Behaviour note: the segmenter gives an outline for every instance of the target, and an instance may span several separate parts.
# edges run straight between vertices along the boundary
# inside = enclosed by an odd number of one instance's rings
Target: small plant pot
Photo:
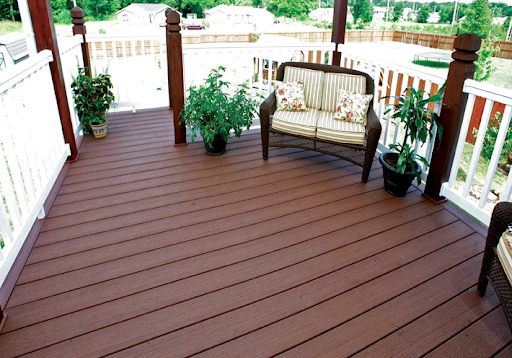
[[[214,141],[211,144],[211,145],[205,142],[204,143],[207,154],[214,156],[222,155],[225,151],[227,141],[225,140],[221,137],[215,137]]]
[[[413,171],[407,171],[403,174],[399,174],[397,171],[396,164],[398,157],[398,153],[388,152],[390,153],[384,153],[378,158],[381,164],[383,169],[384,185],[384,189],[389,193],[395,196],[400,197],[405,196],[414,179],[415,179],[415,175]],[[418,171],[421,173],[421,166],[417,163],[415,163]]]
[[[103,123],[98,125],[94,124],[90,124],[93,134],[95,138],[100,139],[106,137],[107,133],[107,122],[105,122]]]

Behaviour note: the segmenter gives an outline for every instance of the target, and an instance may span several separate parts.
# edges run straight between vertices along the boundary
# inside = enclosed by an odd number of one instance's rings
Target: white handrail
[[[489,225],[491,215],[495,202],[489,202],[489,198],[499,162],[511,121],[512,113],[512,91],[507,89],[471,80],[466,80],[463,91],[468,94],[468,98],[464,114],[460,133],[448,182],[443,184],[440,193],[485,224]],[[494,145],[491,157],[487,165],[485,178],[482,185],[475,183],[477,167],[483,163],[480,156],[483,148],[485,136],[488,129],[493,107],[495,102],[504,104],[505,108]],[[470,123],[473,115],[475,103],[477,96],[485,99],[484,109],[480,121],[477,138],[471,154],[471,158],[465,179],[458,179],[458,175],[461,165],[468,132],[472,130]],[[501,190],[500,201],[509,201],[512,189],[512,176],[509,172],[506,182]]]
[[[3,283],[36,218],[44,216],[43,205],[66,159],[70,153],[69,147],[64,141],[49,63],[54,59],[50,50],[44,50],[5,73],[0,78],[0,122],[2,126],[0,132],[0,237],[2,241],[0,251],[0,285]]]

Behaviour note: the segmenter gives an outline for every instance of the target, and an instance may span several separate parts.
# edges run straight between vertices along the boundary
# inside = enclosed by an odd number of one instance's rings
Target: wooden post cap
[[[73,19],[78,18],[84,18],[84,10],[81,8],[77,6],[75,7],[74,7],[70,10],[70,14]]]
[[[479,50],[481,46],[481,38],[474,34],[470,33],[467,33],[457,36],[454,42],[454,48],[457,50],[469,52],[475,52]]]
[[[479,56],[475,53],[480,49],[481,43],[481,39],[477,35],[470,33],[466,33],[457,37],[454,42],[454,46],[455,50],[452,54],[452,58],[459,61],[466,62],[473,62],[477,60]]]
[[[180,22],[180,17],[179,13],[175,10],[171,9],[167,9],[165,13],[166,17],[167,17],[166,22],[166,23],[171,24],[179,24]]]

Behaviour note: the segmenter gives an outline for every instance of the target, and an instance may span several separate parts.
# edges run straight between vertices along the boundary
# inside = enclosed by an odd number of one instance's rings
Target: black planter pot
[[[215,138],[212,144],[211,142],[211,147],[208,143],[204,142],[205,147],[207,154],[214,156],[222,155],[225,151],[227,141],[225,140],[221,137],[215,137]]]
[[[390,162],[395,162],[398,158],[398,153],[393,153],[384,153],[378,158],[381,164],[383,169],[384,185],[385,190],[389,193],[395,196],[401,197],[405,196],[414,179],[415,179],[415,175],[413,171],[407,171],[403,174],[398,174],[396,167],[392,166],[387,160],[388,158]],[[417,170],[421,173],[421,167],[416,163]]]

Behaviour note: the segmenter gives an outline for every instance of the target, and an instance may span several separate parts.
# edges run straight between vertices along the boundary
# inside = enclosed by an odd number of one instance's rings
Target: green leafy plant
[[[392,118],[398,119],[400,123],[404,123],[405,127],[405,135],[402,143],[390,145],[390,148],[396,150],[399,154],[396,166],[398,173],[404,174],[406,170],[412,170],[414,173],[419,183],[421,183],[421,174],[418,170],[416,164],[417,159],[428,166],[429,164],[424,157],[416,153],[413,144],[416,140],[422,145],[436,135],[434,124],[437,126],[437,136],[442,140],[443,129],[439,121],[439,115],[428,107],[430,104],[440,102],[444,91],[445,87],[444,84],[436,94],[430,95],[423,90],[416,91],[413,87],[407,87],[402,96],[388,96],[399,100],[393,107],[385,111],[386,115],[389,111],[394,111]]]
[[[198,132],[202,136],[205,142],[211,147],[214,140],[221,137],[227,141],[230,136],[230,130],[233,130],[236,136],[240,137],[243,127],[249,129],[253,119],[256,115],[260,103],[251,97],[248,86],[245,84],[238,85],[235,89],[230,84],[222,79],[226,68],[221,66],[217,69],[212,69],[207,78],[204,85],[197,87],[193,85],[189,89],[189,94],[184,107],[180,113],[182,118],[180,124],[184,123],[191,128],[187,136],[191,136],[193,142]]]
[[[495,147],[496,140],[497,138],[503,117],[503,114],[497,111],[490,122],[485,134],[481,155],[488,160],[490,160]],[[512,126],[509,126],[507,132],[505,140],[502,151],[500,155],[500,161],[506,163],[508,159],[508,155],[512,152]],[[473,128],[473,133],[476,137],[478,134],[478,129]]]
[[[96,77],[91,78],[86,73],[85,68],[79,68],[79,74],[74,80],[71,85],[74,101],[83,130],[84,134],[91,134],[91,124],[101,124],[106,122],[111,103],[114,101],[115,97],[112,91],[113,85],[109,74],[100,74]]]
[[[475,62],[476,67],[474,77],[475,81],[483,81],[489,78],[492,73],[496,70],[495,66],[492,63],[492,56],[499,52],[500,48],[499,47],[497,38],[491,38],[490,40],[485,42],[484,44],[477,53],[478,54],[478,58]]]

